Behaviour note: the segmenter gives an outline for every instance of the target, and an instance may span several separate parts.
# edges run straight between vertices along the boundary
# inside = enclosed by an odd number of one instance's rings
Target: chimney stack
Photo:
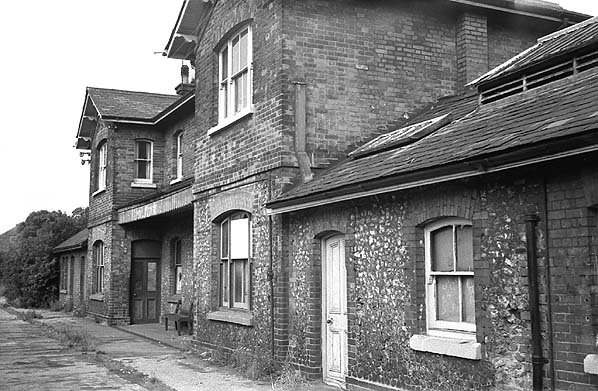
[[[181,67],[181,83],[175,87],[175,90],[178,95],[182,96],[194,90],[195,87],[194,84],[189,82],[189,68],[187,65],[183,64]]]

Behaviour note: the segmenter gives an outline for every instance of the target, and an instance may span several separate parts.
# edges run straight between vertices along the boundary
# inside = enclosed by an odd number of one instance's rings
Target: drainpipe
[[[313,177],[313,173],[311,169],[311,163],[308,155],[306,149],[307,132],[306,109],[306,84],[303,82],[297,82],[292,83],[295,85],[295,152],[303,182],[309,182]]]
[[[532,383],[534,391],[542,391],[543,387],[543,366],[545,361],[542,355],[542,347],[540,323],[539,293],[538,280],[536,241],[536,228],[539,217],[535,214],[530,214],[525,216],[524,220],[526,225],[527,259],[528,273],[529,301],[531,320],[532,363]]]

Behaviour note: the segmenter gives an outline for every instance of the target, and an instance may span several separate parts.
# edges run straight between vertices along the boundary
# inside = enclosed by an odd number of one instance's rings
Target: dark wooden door
[[[137,324],[144,323],[154,323],[159,322],[160,312],[160,274],[159,243],[147,241],[133,242],[132,251],[133,255],[132,259],[131,280],[131,323]]]

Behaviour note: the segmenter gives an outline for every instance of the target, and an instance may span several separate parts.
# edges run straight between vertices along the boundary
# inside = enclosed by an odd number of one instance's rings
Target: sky
[[[160,54],[166,45],[183,0],[41,0],[19,1],[0,1],[0,47],[3,51],[2,58],[0,108],[3,136],[0,140],[0,234],[24,220],[30,212],[38,210],[61,210],[69,214],[77,207],[88,205],[89,165],[82,165],[79,152],[73,147],[83,104],[86,86],[163,93],[174,93],[174,88],[180,81],[180,61],[164,57]],[[598,16],[598,0],[560,0],[560,4],[566,9]]]

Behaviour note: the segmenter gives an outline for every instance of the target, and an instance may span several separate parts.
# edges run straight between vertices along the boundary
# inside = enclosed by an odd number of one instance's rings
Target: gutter
[[[598,151],[597,139],[592,145],[549,154],[548,146],[541,146],[534,148],[533,152],[539,148],[543,155],[520,160],[515,159],[518,155],[531,154],[529,150],[512,153],[512,161],[508,162],[509,155],[493,158],[480,159],[447,167],[438,167],[425,172],[419,172],[407,174],[401,177],[386,178],[367,183],[355,184],[348,188],[342,188],[309,196],[302,200],[294,199],[277,201],[267,204],[267,214],[272,215],[291,212],[370,196],[394,192],[402,190],[460,179],[468,178],[511,169],[560,159]],[[585,145],[590,143],[585,139]],[[493,160],[497,162],[491,166]],[[472,166],[477,168],[471,170]],[[584,142],[583,138],[579,141]]]
[[[573,23],[568,21],[568,20],[564,14],[566,12],[567,16],[579,16],[581,20],[582,14],[574,13],[564,10],[561,11],[563,15],[560,17],[545,15],[536,12],[528,11],[524,11],[503,7],[486,4],[482,4],[478,1],[464,0],[448,0],[451,2],[470,6],[479,8],[483,8],[502,12],[515,14],[523,16],[532,17],[548,20],[559,22]],[[583,15],[589,17],[589,15]]]

